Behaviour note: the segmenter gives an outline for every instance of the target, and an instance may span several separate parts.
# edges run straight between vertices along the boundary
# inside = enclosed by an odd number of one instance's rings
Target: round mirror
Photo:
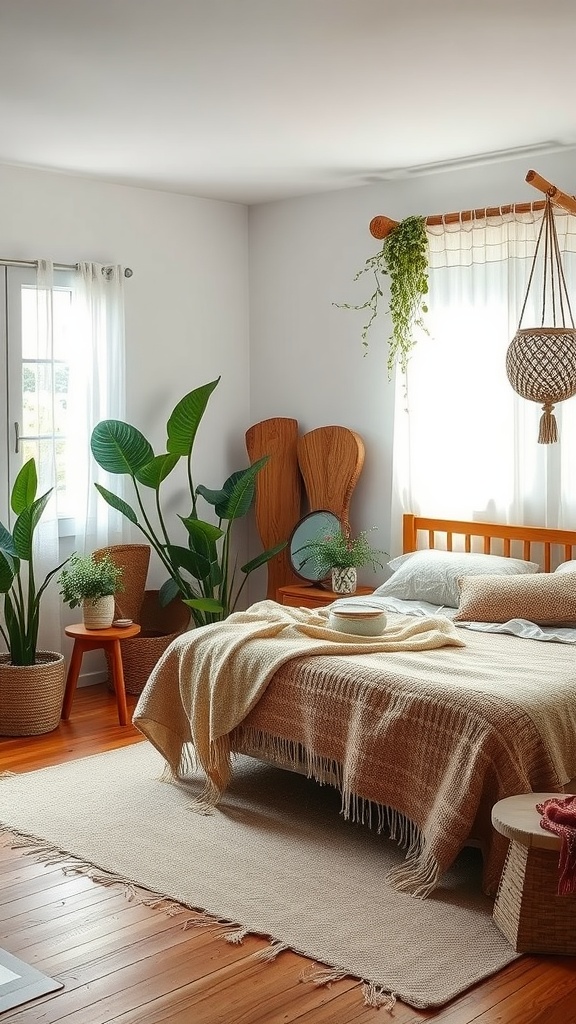
[[[297,523],[291,535],[289,543],[289,555],[291,567],[294,572],[299,578],[308,582],[320,582],[329,578],[329,574],[319,572],[316,562],[310,549],[307,545],[322,538],[327,533],[332,533],[341,529],[341,523],[337,516],[328,510],[317,510],[306,515]]]

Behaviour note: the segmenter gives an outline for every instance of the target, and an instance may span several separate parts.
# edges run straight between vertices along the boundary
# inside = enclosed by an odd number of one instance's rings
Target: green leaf
[[[13,559],[17,559],[17,553],[13,538],[9,531],[0,522],[0,552],[4,554],[8,560]]]
[[[222,491],[218,493],[218,500],[215,504],[215,511],[220,519],[233,520],[243,517],[249,511],[254,497],[255,487],[255,479],[258,473],[268,461],[269,457],[265,456],[246,469],[232,474],[223,485]],[[213,496],[215,492],[210,492],[201,485],[196,489],[198,493],[211,502],[207,495]]]
[[[208,488],[203,485],[198,485],[195,492],[200,495],[211,505],[215,507],[216,505],[224,503],[227,499],[227,493],[224,489],[214,490]]]
[[[197,538],[200,533],[208,541],[215,542],[224,535],[222,530],[214,524],[197,519],[193,517],[186,518],[180,517],[191,537]]]
[[[113,474],[128,474],[134,477],[138,471],[154,458],[154,453],[152,447],[142,433],[130,424],[117,420],[104,420],[97,424],[92,433],[91,440],[91,449],[96,462],[105,470]]]
[[[181,594],[181,590],[177,582],[171,577],[164,582],[160,588],[158,598],[161,607],[165,607],[174,599]]]
[[[182,456],[187,456],[191,453],[197,431],[206,408],[210,396],[217,386],[221,378],[217,379],[191,391],[177,404],[169,418],[167,426],[167,451],[173,455]]]
[[[13,533],[14,542],[18,556],[23,560],[30,561],[32,557],[33,536],[37,525],[49,501],[53,489],[52,488],[29,506],[25,507],[15,522]]]
[[[138,470],[135,474],[136,479],[145,486],[157,490],[161,484],[172,471],[179,461],[179,456],[165,453],[155,457]]]
[[[168,545],[166,549],[170,562],[174,566],[178,569],[183,569],[192,575],[196,579],[201,581],[209,578],[211,565],[210,560],[201,553],[190,549],[175,545]]]
[[[287,547],[287,542],[281,542],[272,548],[261,553],[257,556],[241,567],[241,571],[247,575],[256,569],[270,561],[274,557]]]
[[[96,483],[94,485],[100,494],[109,505],[118,511],[134,524],[138,526],[138,519],[136,514],[130,505],[125,501],[108,490],[102,485]]]
[[[7,593],[11,587],[19,568],[19,561],[10,555],[6,556],[4,552],[0,551],[0,593]]]
[[[224,611],[224,606],[216,600],[211,598],[186,599],[183,603],[195,610],[203,611],[220,614]]]
[[[13,486],[11,497],[11,507],[15,515],[20,515],[26,508],[30,506],[36,497],[37,489],[37,472],[34,458],[31,458],[22,466],[17,476]]]

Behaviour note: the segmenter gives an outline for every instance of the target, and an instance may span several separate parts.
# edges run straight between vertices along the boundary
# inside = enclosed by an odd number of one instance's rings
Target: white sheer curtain
[[[73,296],[75,341],[70,368],[70,382],[71,420],[75,428],[68,450],[70,465],[69,475],[74,485],[73,493],[75,549],[84,554],[97,548],[123,542],[127,537],[126,521],[100,497],[93,484],[97,481],[120,495],[119,476],[112,479],[100,469],[91,455],[90,440],[92,429],[102,419],[125,419],[124,271],[122,267],[83,262],[78,265]]]
[[[557,405],[555,411],[559,429],[559,442],[552,445],[537,444],[540,405],[519,398],[506,379],[505,352],[517,328],[542,216],[542,212],[510,214],[484,220],[428,227],[430,262],[427,326],[431,337],[421,336],[412,352],[406,380],[397,380],[393,468],[392,549],[400,550],[401,513],[408,511],[429,516],[570,528],[576,528],[576,398]],[[569,295],[576,313],[576,233],[569,215],[555,215],[555,220]],[[536,272],[522,326],[540,324],[541,267]]]
[[[36,444],[40,494],[54,485],[53,496],[36,531],[35,544],[36,577],[39,582],[72,551],[88,552],[98,547],[121,542],[127,538],[127,528],[121,516],[108,507],[93,486],[96,479],[110,487],[110,482],[97,466],[90,452],[90,436],[95,423],[104,418],[124,418],[125,402],[123,268],[83,262],[72,274],[72,310],[65,326],[54,322],[58,315],[52,262],[42,260],[38,262],[35,294],[36,330],[28,333],[36,339],[36,353],[27,353],[45,366],[42,380],[43,400],[36,404],[43,418],[36,433],[44,438]],[[69,366],[66,455],[66,508],[56,489],[57,469],[57,446],[61,444],[56,429],[54,376],[58,358],[62,358],[62,330],[72,332],[66,348]],[[39,648],[62,650],[62,600],[54,580],[42,597]],[[118,479],[113,488],[118,493]]]
[[[28,414],[37,416],[36,424],[29,420],[30,429],[42,439],[36,444],[36,462],[38,477],[38,496],[44,494],[50,487],[54,488],[51,498],[36,528],[34,539],[34,566],[36,586],[40,586],[47,574],[60,563],[58,503],[56,484],[56,423],[54,373],[55,364],[54,297],[53,266],[50,261],[40,260],[37,265],[36,288],[29,293],[33,296],[32,316],[35,320],[26,333],[26,357],[35,362],[39,368],[35,381],[37,397]],[[54,582],[42,596],[37,649],[60,651],[61,647],[61,600]]]

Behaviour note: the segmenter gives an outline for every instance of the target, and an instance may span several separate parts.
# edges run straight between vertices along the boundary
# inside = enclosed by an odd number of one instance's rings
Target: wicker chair
[[[156,663],[172,641],[190,626],[190,614],[188,609],[178,597],[165,607],[160,606],[157,590],[145,590],[150,558],[150,547],[145,544],[128,544],[99,549],[94,553],[96,557],[109,551],[115,563],[123,568],[122,582],[125,589],[116,595],[115,617],[130,619],[142,627],[138,636],[121,641],[122,658],[126,693],[137,695],[141,693]],[[108,653],[109,688],[113,689],[110,679],[111,665]]]

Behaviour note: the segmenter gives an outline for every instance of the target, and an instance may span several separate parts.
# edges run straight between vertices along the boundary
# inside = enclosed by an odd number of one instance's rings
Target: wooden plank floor
[[[398,1003],[392,1013],[364,1006],[357,982],[350,978],[319,988],[300,982],[300,974],[311,962],[288,951],[269,964],[254,962],[249,955],[264,945],[263,940],[248,937],[240,946],[229,945],[209,929],[185,929],[186,912],[171,918],[165,912],[127,899],[122,888],[97,885],[84,876],[65,875],[60,868],[41,864],[6,845],[0,847],[0,946],[65,984],[64,990],[2,1014],[2,1024],[142,1024],[292,1024],[367,1024],[389,1020],[402,1024],[430,1021],[443,1024],[576,1024],[576,957],[524,957],[436,1012],[422,1012]],[[70,721],[44,737],[0,740],[0,770],[27,771],[139,741],[141,736],[132,726],[118,727],[114,697],[102,686],[83,688],[77,691]]]

